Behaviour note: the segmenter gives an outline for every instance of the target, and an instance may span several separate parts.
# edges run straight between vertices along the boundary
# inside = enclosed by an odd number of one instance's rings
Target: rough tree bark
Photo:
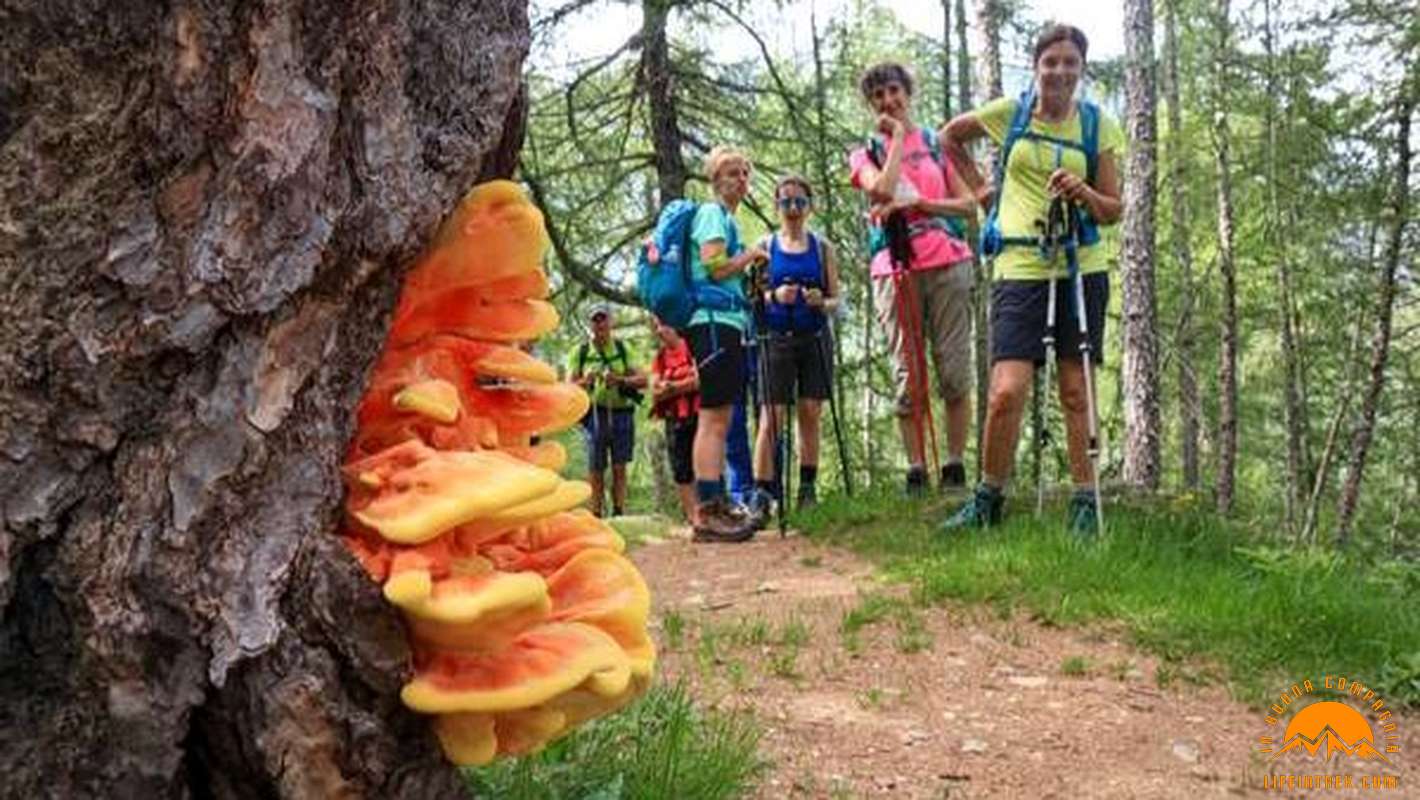
[[[5,487],[0,540],[0,774],[11,797],[453,797],[462,793],[457,774],[445,764],[425,719],[404,711],[397,697],[409,655],[396,617],[333,532],[342,494],[338,471],[365,372],[379,350],[402,270],[461,194],[479,179],[512,172],[523,131],[521,66],[528,47],[527,9],[518,0],[417,0],[118,3],[5,1],[6,45],[0,51],[0,428],[0,485]]]
[[[1187,164],[1178,67],[1177,8],[1181,0],[1167,0],[1165,27],[1166,86],[1169,124],[1171,191],[1171,232],[1172,248],[1182,290],[1176,340],[1176,356],[1178,360],[1179,427],[1182,474],[1184,486],[1195,490],[1199,484],[1200,399],[1195,369],[1194,325],[1192,319],[1193,297],[1192,256],[1190,242],[1189,201],[1187,190]]]
[[[1156,121],[1156,95],[1152,0],[1127,0],[1125,7],[1127,126],[1130,143],[1125,188],[1122,294],[1123,334],[1123,376],[1125,433],[1123,475],[1125,482],[1152,490],[1158,488],[1161,470],[1158,346],[1154,268],[1155,263]]]
[[[1402,78],[1395,109],[1396,125],[1394,180],[1386,213],[1388,230],[1376,307],[1377,320],[1372,340],[1368,381],[1361,399],[1360,420],[1351,437],[1349,461],[1338,504],[1337,545],[1344,548],[1349,542],[1370,446],[1373,439],[1381,396],[1386,383],[1398,273],[1406,228],[1409,221],[1409,181],[1412,165],[1411,132],[1420,86],[1420,71],[1413,64],[1410,73]]]
[[[976,452],[976,472],[979,480],[983,474],[985,419],[988,407],[989,387],[990,303],[992,276],[992,260],[973,255],[977,269],[974,293],[976,372],[976,401],[975,405],[977,445]],[[1003,95],[1000,43],[1000,31],[1005,13],[999,0],[979,0],[977,8],[977,23],[982,42],[980,62],[981,80],[978,85],[981,93],[979,100],[983,103]],[[989,158],[991,174],[994,180],[995,151]],[[1033,402],[1038,404],[1039,392],[1032,392]],[[959,49],[965,54],[967,49],[963,46]],[[962,33],[959,27],[959,42]]]
[[[677,119],[672,70],[666,29],[671,3],[666,0],[644,0],[643,5],[643,20],[641,78],[647,93],[661,205],[683,196],[688,175],[681,151],[682,139]]]
[[[941,54],[942,92],[943,107],[942,120],[949,120],[952,116],[952,106],[953,76],[951,55],[952,45],[952,0],[940,0],[943,13],[943,31]]]
[[[1238,440],[1238,326],[1236,300],[1236,271],[1234,255],[1234,224],[1229,153],[1230,139],[1225,98],[1227,93],[1230,14],[1229,0],[1217,0],[1214,23],[1217,37],[1213,68],[1212,135],[1215,153],[1216,189],[1218,210],[1217,227],[1219,244],[1218,261],[1222,284],[1222,321],[1219,395],[1218,471],[1216,478],[1216,501],[1219,512],[1231,513],[1234,498],[1236,463]]]
[[[1295,295],[1292,280],[1287,233],[1283,228],[1280,200],[1277,107],[1279,102],[1272,2],[1264,0],[1264,43],[1268,100],[1265,107],[1265,117],[1267,148],[1268,200],[1264,226],[1264,251],[1275,257],[1279,291],[1279,315],[1283,364],[1283,405],[1286,436],[1284,518],[1288,534],[1295,534],[1298,514],[1307,496],[1301,478],[1308,468],[1305,450],[1309,425],[1301,389],[1302,383],[1302,343],[1298,341]]]

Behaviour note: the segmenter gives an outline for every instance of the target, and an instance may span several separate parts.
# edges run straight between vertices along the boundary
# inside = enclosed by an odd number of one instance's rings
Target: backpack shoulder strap
[[[589,344],[584,340],[580,345],[578,351],[576,373],[580,376],[585,371],[585,365]]]
[[[1099,107],[1094,103],[1087,100],[1081,100],[1078,104],[1078,111],[1080,119],[1083,149],[1085,153],[1087,164],[1087,182],[1092,186],[1096,184],[1098,169],[1100,113]]]
[[[929,126],[924,127],[920,127],[924,143],[928,149],[930,155],[934,162],[940,166],[942,162],[942,155],[940,139],[936,130]]]
[[[629,358],[627,352],[624,342],[617,338],[615,341],[617,357],[621,360],[624,372],[630,372]]]

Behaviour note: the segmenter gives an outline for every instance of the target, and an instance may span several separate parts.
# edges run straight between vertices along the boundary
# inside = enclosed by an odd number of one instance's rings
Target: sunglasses
[[[810,198],[801,196],[796,196],[792,197],[784,197],[777,200],[778,207],[783,210],[788,210],[792,209],[801,211],[807,209],[811,204]]]

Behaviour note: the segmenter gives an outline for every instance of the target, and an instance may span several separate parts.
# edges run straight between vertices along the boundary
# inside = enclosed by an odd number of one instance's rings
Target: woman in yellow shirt
[[[1056,281],[1055,350],[1058,357],[1060,402],[1064,413],[1071,475],[1077,489],[1070,506],[1070,529],[1083,534],[1096,530],[1093,467],[1087,454],[1088,418],[1085,375],[1064,247],[1045,248],[1038,244],[1054,197],[1063,197],[1083,213],[1075,260],[1082,278],[1089,345],[1096,365],[1102,352],[1105,311],[1108,301],[1108,256],[1094,226],[1116,223],[1122,211],[1117,161],[1125,146],[1121,126],[1092,105],[1073,99],[1085,65],[1088,41],[1073,25],[1051,25],[1039,36],[1034,47],[1034,87],[1019,99],[1002,98],[952,119],[942,130],[943,147],[983,207],[994,197],[999,204],[994,214],[996,279],[992,288],[992,365],[984,437],[984,475],[972,498],[942,525],[945,530],[988,527],[1001,521],[1006,485],[1012,471],[1025,400],[1036,368],[1046,362],[1045,334],[1051,282]],[[987,136],[999,147],[1012,138],[1000,187],[987,183],[966,151],[968,143]],[[993,243],[982,243],[989,256]]]

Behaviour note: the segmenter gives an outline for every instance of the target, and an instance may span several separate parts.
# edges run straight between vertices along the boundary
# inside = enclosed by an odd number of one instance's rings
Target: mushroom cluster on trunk
[[[515,184],[495,180],[470,191],[406,281],[387,341],[357,412],[357,428],[344,468],[347,496],[343,537],[387,598],[404,613],[414,655],[414,675],[400,694],[407,707],[435,716],[435,729],[448,758],[461,765],[485,764],[497,755],[529,753],[592,717],[620,708],[649,685],[656,653],[646,630],[650,595],[637,569],[621,554],[625,543],[609,526],[579,507],[590,495],[588,484],[559,477],[567,455],[559,444],[532,438],[567,429],[586,413],[589,399],[579,387],[557,382],[553,369],[518,347],[552,330],[559,323],[540,262],[548,240],[541,215]]]

